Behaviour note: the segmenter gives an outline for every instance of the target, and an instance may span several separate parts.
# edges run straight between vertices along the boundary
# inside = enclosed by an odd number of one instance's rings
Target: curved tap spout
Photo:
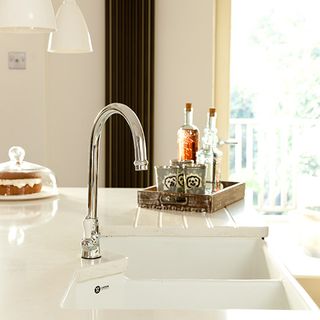
[[[98,184],[99,154],[101,133],[108,118],[114,114],[119,114],[123,116],[127,122],[130,128],[133,137],[135,160],[134,162],[135,170],[139,171],[148,169],[148,163],[146,153],[146,146],[144,133],[140,122],[136,114],[126,105],[118,103],[112,103],[102,109],[95,119],[92,130],[90,143],[89,166],[88,197],[88,213],[84,221],[84,238],[82,242],[82,258],[93,259],[101,257],[100,250],[99,239],[100,235],[99,232],[97,212]]]

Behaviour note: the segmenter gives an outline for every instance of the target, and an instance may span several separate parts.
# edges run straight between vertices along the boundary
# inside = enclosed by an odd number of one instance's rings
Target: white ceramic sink
[[[97,264],[99,271],[94,276],[94,266],[90,271],[90,280],[76,276],[72,282],[62,303],[63,308],[121,310],[157,310],[161,309],[172,310],[260,309],[293,310],[311,309],[316,308],[309,297],[288,273],[270,256],[264,240],[255,238],[213,237],[110,237],[101,239],[102,249],[128,257],[128,265],[125,271],[123,262],[117,273],[116,264],[110,269],[107,264]],[[108,275],[104,277],[103,272]]]
[[[220,237],[109,237],[102,239],[102,248],[122,255],[128,257],[128,268],[126,272],[126,276],[132,279],[261,279],[278,278],[280,274],[267,254],[267,249],[265,243],[262,239],[248,238]]]

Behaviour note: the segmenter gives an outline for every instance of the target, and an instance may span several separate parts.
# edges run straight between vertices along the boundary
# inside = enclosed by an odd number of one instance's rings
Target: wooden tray
[[[183,211],[202,212],[212,213],[220,209],[244,198],[245,190],[245,183],[225,181],[222,181],[224,188],[210,195],[205,195],[191,194],[167,192],[157,191],[156,186],[149,187],[143,190],[138,191],[138,206],[142,208],[165,210]]]

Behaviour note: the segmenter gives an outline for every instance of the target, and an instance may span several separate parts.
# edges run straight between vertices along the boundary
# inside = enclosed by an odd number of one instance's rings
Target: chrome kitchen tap
[[[98,183],[99,152],[100,148],[100,139],[102,130],[109,117],[114,114],[119,114],[123,116],[127,122],[131,130],[134,146],[135,159],[134,164],[136,171],[148,170],[148,164],[146,152],[145,136],[140,122],[136,114],[126,105],[118,103],[112,103],[103,108],[97,116],[92,129],[90,144],[89,165],[88,198],[88,213],[83,222],[84,230],[84,238],[81,243],[82,249],[82,258],[91,259],[101,258],[100,247],[100,237],[97,213]]]

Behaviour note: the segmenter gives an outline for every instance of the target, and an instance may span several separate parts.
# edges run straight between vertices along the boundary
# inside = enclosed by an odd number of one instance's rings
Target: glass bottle
[[[221,172],[222,158],[223,154],[221,150],[218,149],[218,139],[216,125],[216,108],[209,108],[207,119],[207,125],[204,131],[204,135],[202,139],[202,148],[198,151],[197,156],[197,163],[206,165],[206,193],[210,193],[218,191],[222,188],[222,184],[220,182],[221,176]]]
[[[199,148],[199,130],[193,123],[193,111],[191,103],[186,103],[184,114],[184,125],[180,127],[177,133],[178,151],[178,160],[181,161],[188,160],[192,160],[196,161],[196,154]]]

